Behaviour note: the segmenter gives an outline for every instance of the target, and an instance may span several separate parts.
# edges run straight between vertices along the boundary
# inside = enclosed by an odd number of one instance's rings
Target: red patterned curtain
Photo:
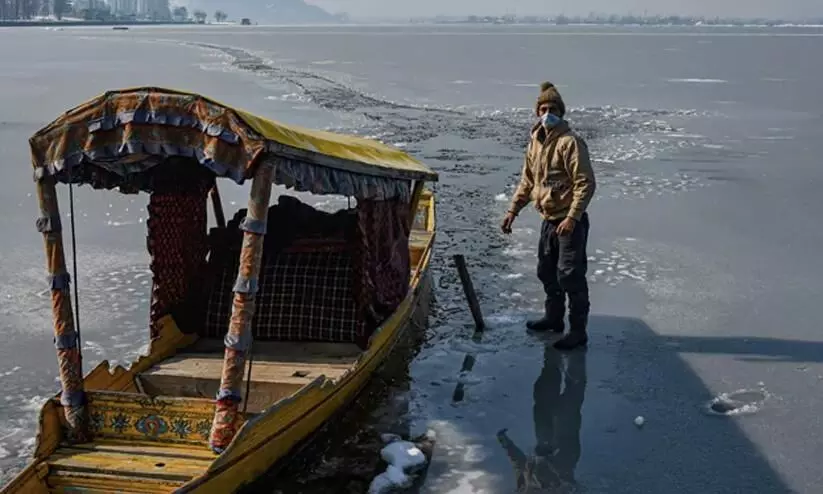
[[[203,284],[201,278],[205,274],[206,258],[208,252],[207,221],[207,195],[214,182],[214,176],[195,164],[183,163],[167,163],[158,166],[152,178],[153,183],[148,210],[148,250],[151,257],[151,268],[153,275],[153,284],[151,300],[151,338],[156,339],[159,329],[158,320],[171,313],[181,330],[194,333],[199,330],[198,320],[203,319],[201,307],[202,295],[197,292]]]
[[[359,307],[363,315],[369,322],[368,329],[369,333],[362,336],[366,341],[373,330],[398,307],[408,293],[410,276],[409,235],[409,204],[399,200],[374,201],[370,200],[358,200],[358,239],[360,246],[358,258],[356,261],[358,285],[356,291]]]

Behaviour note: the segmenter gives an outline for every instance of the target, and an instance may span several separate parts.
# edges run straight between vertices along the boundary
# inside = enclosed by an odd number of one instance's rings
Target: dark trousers
[[[569,321],[571,331],[585,331],[590,308],[587,278],[587,255],[586,251],[589,229],[589,216],[585,212],[570,235],[557,236],[556,229],[563,219],[553,221],[543,220],[538,250],[538,277],[543,284],[546,295],[545,311],[547,317],[553,321],[557,327],[562,327],[565,314],[567,295],[569,302]]]

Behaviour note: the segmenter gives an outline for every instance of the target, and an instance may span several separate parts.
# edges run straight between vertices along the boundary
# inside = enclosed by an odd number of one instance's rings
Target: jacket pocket
[[[564,170],[558,169],[550,169],[543,181],[542,187],[547,191],[547,195],[551,197],[556,198],[564,194],[570,187],[569,179]]]

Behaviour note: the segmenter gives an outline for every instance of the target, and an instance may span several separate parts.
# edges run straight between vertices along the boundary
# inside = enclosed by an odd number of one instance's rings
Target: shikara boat
[[[61,391],[41,408],[33,460],[1,493],[233,493],[282,461],[343,410],[386,359],[401,336],[425,325],[431,289],[430,264],[435,228],[434,197],[424,184],[437,180],[437,174],[401,150],[374,141],[276,123],[195,94],[159,88],[136,88],[109,92],[68,111],[29,139],[40,208],[37,227],[45,242]],[[69,275],[63,243],[64,223],[71,223],[71,241],[75,241],[73,220],[59,214],[56,184],[68,184],[71,199],[76,185],[148,195],[147,243],[151,261],[150,350],[127,369],[105,362],[83,375],[80,323],[71,305],[82,293]],[[239,184],[252,180],[248,205],[226,223],[216,186],[218,177]],[[287,190],[348,197],[350,205],[334,213],[323,212],[289,194]],[[286,186],[276,205],[269,204],[273,184]]]

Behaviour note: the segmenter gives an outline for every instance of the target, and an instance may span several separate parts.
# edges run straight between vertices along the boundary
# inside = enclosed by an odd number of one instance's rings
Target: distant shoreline
[[[530,23],[526,22],[512,23],[480,23],[456,21],[428,21],[424,22],[414,21],[409,24],[454,25],[479,26],[514,26],[569,27],[637,27],[668,28],[823,28],[823,23],[798,23],[794,24],[790,23],[775,24],[757,23],[738,24],[708,23],[704,24],[698,23],[692,24],[684,23],[680,24],[652,23],[619,23],[597,22],[563,23],[554,23],[550,22],[542,23]]]
[[[69,21],[43,20],[20,20],[6,21],[0,20],[0,27],[67,27],[90,26],[135,26],[192,25],[205,26],[209,24],[200,24],[188,21],[92,21],[94,20],[87,21],[73,20]]]
[[[348,22],[276,23],[256,23],[252,25],[243,25],[238,22],[208,23],[199,23],[192,21],[115,21],[73,20],[58,21],[54,20],[0,20],[0,28],[9,27],[66,27],[165,26],[199,26],[224,27],[228,26],[245,27],[290,27],[335,26],[345,27],[362,26],[413,26],[417,25],[432,26],[474,26],[503,27],[501,26],[580,28],[591,27],[632,28],[725,28],[750,29],[757,28],[788,29],[792,28],[823,29],[823,21],[816,23],[689,23],[627,23],[603,21],[585,22],[568,22],[558,23],[549,21],[535,22],[516,21],[512,22],[475,22],[464,20],[424,19],[398,20],[352,19]]]

